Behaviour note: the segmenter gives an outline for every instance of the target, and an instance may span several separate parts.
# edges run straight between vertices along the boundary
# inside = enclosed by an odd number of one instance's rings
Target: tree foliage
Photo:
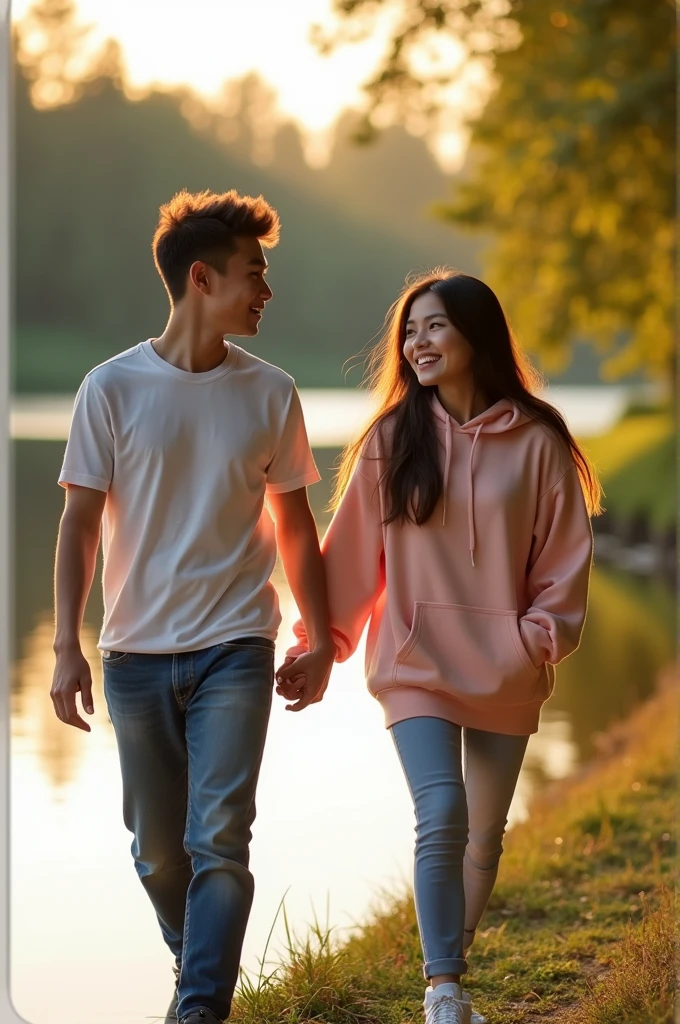
[[[83,40],[72,5],[58,0],[38,0],[28,21],[15,25],[14,108],[14,312],[15,316],[14,383],[20,391],[74,390],[91,366],[163,328],[168,313],[167,298],[153,263],[150,245],[160,206],[181,188],[262,193],[279,211],[283,224],[281,244],[271,252],[271,280],[275,296],[252,351],[287,368],[302,386],[343,386],[343,364],[371,340],[409,271],[429,263],[452,261],[476,269],[475,244],[461,232],[457,237],[424,216],[421,206],[443,192],[446,180],[423,144],[396,127],[368,151],[338,140],[338,151],[328,168],[315,170],[305,165],[299,133],[292,124],[274,136],[271,164],[253,163],[253,99],[257,100],[257,82],[245,82],[227,120],[200,106],[200,98],[183,87],[172,93],[153,90],[134,101],[126,94],[120,70],[94,63],[83,81],[74,74],[76,61],[84,67]],[[38,27],[40,46],[29,45],[29,33]],[[49,51],[56,57],[54,64],[43,64]],[[397,164],[404,176],[390,173]]]
[[[74,0],[35,0],[22,19],[19,28],[15,27],[13,48],[17,61],[30,85],[31,102],[37,109],[48,109],[75,102],[107,79],[120,82],[122,71],[119,44],[111,38],[98,43],[94,40],[93,26],[79,23]]]
[[[379,124],[386,111],[398,109],[406,120],[417,109],[430,116],[434,131],[441,106],[447,103],[445,88],[461,71],[438,68],[429,77],[417,70],[417,48],[437,35],[455,38],[465,49],[469,60],[486,61],[494,83],[483,111],[473,118],[467,181],[455,185],[451,200],[438,205],[437,214],[450,223],[493,232],[494,240],[487,257],[488,279],[498,290],[524,343],[540,354],[549,369],[566,361],[574,338],[586,338],[609,357],[603,365],[608,376],[620,376],[642,368],[652,376],[667,377],[673,366],[674,152],[675,116],[675,4],[667,0],[490,0],[486,2],[399,0],[400,20],[382,66],[367,86],[370,99],[368,125]],[[386,7],[385,0],[337,0],[336,9],[345,20],[370,19]]]

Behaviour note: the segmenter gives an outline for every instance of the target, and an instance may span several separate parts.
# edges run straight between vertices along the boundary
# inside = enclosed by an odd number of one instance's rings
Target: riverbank
[[[583,443],[599,474],[604,490],[604,514],[593,520],[597,559],[634,572],[672,575],[675,562],[676,542],[676,466],[677,458],[675,428],[670,410],[661,408],[633,409],[608,431],[600,436],[583,439]]]
[[[677,697],[673,671],[663,674],[658,693],[624,722],[614,726],[600,740],[598,757],[571,779],[548,788],[532,807],[531,819],[509,832],[497,886],[470,956],[470,971],[466,983],[476,1006],[494,1024],[671,1024],[676,942],[673,896],[675,864]],[[274,972],[246,982],[231,1015],[235,1024],[414,1024],[422,1020],[423,981],[420,972],[420,952],[412,898],[404,893],[382,900],[368,922],[340,947],[320,926],[304,943],[291,938],[284,963]]]

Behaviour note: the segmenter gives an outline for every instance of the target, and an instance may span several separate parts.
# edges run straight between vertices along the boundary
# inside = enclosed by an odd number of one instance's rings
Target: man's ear
[[[189,267],[189,280],[192,285],[201,292],[206,293],[210,290],[210,282],[207,264],[202,261],[196,261]]]

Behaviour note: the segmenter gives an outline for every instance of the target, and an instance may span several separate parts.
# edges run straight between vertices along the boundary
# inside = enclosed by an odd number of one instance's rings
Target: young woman
[[[384,337],[372,357],[371,378],[380,408],[361,438],[345,451],[338,478],[335,515],[322,543],[338,662],[352,655],[370,616],[366,653],[367,688],[381,702],[414,802],[416,819],[415,900],[428,986],[424,1003],[426,1024],[466,1024],[479,1019],[461,985],[468,952],[496,879],[508,812],[530,733],[537,731],[541,706],[553,692],[554,666],[578,647],[585,615],[592,550],[589,516],[600,511],[600,487],[589,464],[558,411],[535,394],[541,379],[517,346],[495,294],[483,282],[458,272],[436,271],[407,285],[389,312]],[[305,680],[293,661],[307,646],[302,622],[294,626],[300,645],[291,650],[279,677],[278,693],[289,699],[304,696]]]

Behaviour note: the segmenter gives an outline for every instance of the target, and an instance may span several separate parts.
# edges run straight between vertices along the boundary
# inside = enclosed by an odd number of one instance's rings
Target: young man
[[[254,888],[248,864],[257,782],[272,699],[275,639],[280,619],[277,597],[270,580],[278,545],[288,581],[312,641],[291,709],[298,711],[322,697],[335,653],[329,630],[324,573],[305,486],[318,480],[293,379],[281,370],[224,341],[224,335],[254,336],[271,290],[265,278],[267,263],[262,248],[278,242],[279,215],[262,199],[230,193],[179,193],[163,208],[153,244],[154,258],[170,299],[171,315],[162,336],[137,345],[91,370],[80,387],[59,482],[66,488],[66,507],[60,525],[56,559],[56,665],[51,694],[57,716],[67,724],[90,731],[75,702],[78,691],[86,714],[93,714],[91,674],[78,642],[83,612],[92,581],[103,516],[105,618],[101,635],[105,695],[118,746],[122,773],[125,823],[134,836],[132,851],[137,872],[157,914],[164,939],[176,959],[177,986],[167,1019],[187,1024],[218,1024],[229,1015]],[[263,507],[266,494],[276,524]]]

